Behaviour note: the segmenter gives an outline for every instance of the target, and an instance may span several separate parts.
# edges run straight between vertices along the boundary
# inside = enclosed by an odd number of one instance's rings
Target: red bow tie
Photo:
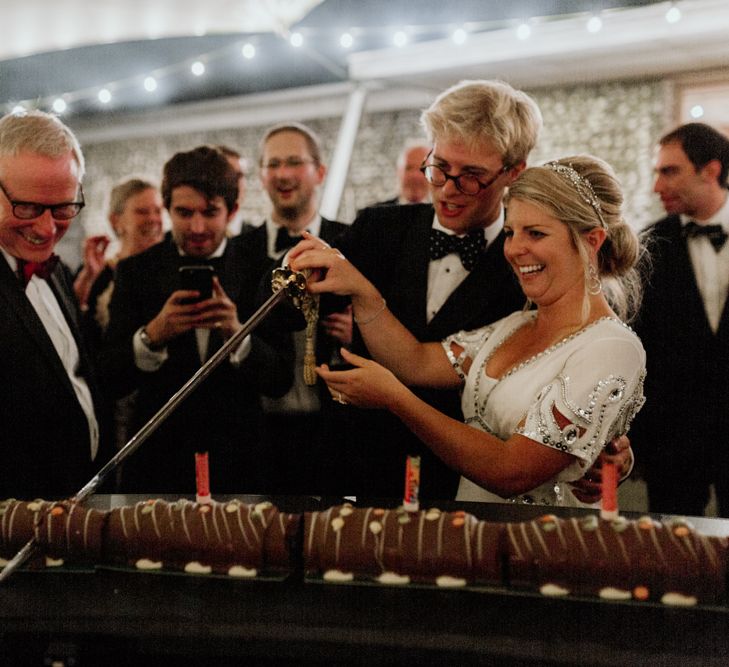
[[[48,259],[42,262],[30,262],[20,259],[18,261],[18,271],[20,279],[25,287],[35,274],[40,278],[47,280],[55,268],[59,260],[58,255],[52,254]]]

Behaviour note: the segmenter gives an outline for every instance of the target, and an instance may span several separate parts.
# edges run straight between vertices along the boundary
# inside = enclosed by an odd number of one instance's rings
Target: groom
[[[421,341],[439,341],[456,331],[474,329],[495,321],[523,307],[525,299],[503,254],[504,192],[524,168],[542,125],[541,113],[531,97],[500,81],[464,81],[442,93],[420,118],[433,148],[425,161],[431,204],[370,208],[363,211],[337,247],[380,291],[394,315]],[[421,499],[454,499],[460,476],[445,465],[394,416],[383,410],[364,410],[349,406],[349,427],[338,442],[332,444],[325,464],[330,466],[325,478],[332,492],[342,491],[368,497],[402,497],[406,455],[421,456]],[[463,420],[458,393],[435,390],[418,390],[419,397],[452,418]],[[351,350],[363,356],[369,356],[357,332]],[[617,445],[627,448],[627,441]]]

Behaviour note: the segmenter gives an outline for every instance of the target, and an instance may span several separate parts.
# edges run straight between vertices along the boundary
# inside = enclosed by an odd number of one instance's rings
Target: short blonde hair
[[[513,199],[534,204],[568,226],[574,244],[585,264],[586,288],[588,283],[589,258],[581,234],[597,227],[603,227],[608,235],[597,255],[597,271],[605,286],[606,295],[618,316],[627,321],[634,316],[640,304],[642,290],[638,266],[644,254],[644,249],[636,233],[622,216],[623,195],[621,186],[611,166],[599,158],[585,154],[566,157],[524,170],[510,186],[505,200],[506,206]],[[570,168],[588,183],[599,205],[598,210],[575,185],[574,181],[553,168],[560,165]]]
[[[71,151],[79,167],[79,183],[83,178],[85,171],[85,162],[79,142],[71,130],[57,116],[36,110],[25,112],[8,114],[0,119],[0,156],[14,156],[24,152],[29,152],[53,158],[61,157]]]
[[[421,123],[431,141],[456,140],[464,143],[471,148],[477,148],[486,141],[492,142],[501,155],[505,166],[514,166],[526,161],[537,140],[542,124],[542,115],[537,105],[531,97],[501,81],[463,81],[440,94],[429,108],[422,112]]]

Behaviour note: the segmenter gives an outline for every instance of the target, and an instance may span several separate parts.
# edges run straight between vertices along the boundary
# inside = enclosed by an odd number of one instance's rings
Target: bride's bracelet
[[[358,319],[354,316],[353,319],[356,324],[360,326],[368,324],[374,321],[385,309],[387,305],[386,299],[382,298],[382,304],[380,308],[370,317],[364,320]]]

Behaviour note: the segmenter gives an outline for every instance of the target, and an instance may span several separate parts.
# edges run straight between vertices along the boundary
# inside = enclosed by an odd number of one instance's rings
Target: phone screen
[[[192,265],[188,266],[182,266],[179,268],[180,280],[180,288],[184,290],[194,290],[200,293],[199,297],[187,300],[187,303],[193,303],[211,298],[212,294],[212,281],[215,271],[213,267],[209,265]]]

